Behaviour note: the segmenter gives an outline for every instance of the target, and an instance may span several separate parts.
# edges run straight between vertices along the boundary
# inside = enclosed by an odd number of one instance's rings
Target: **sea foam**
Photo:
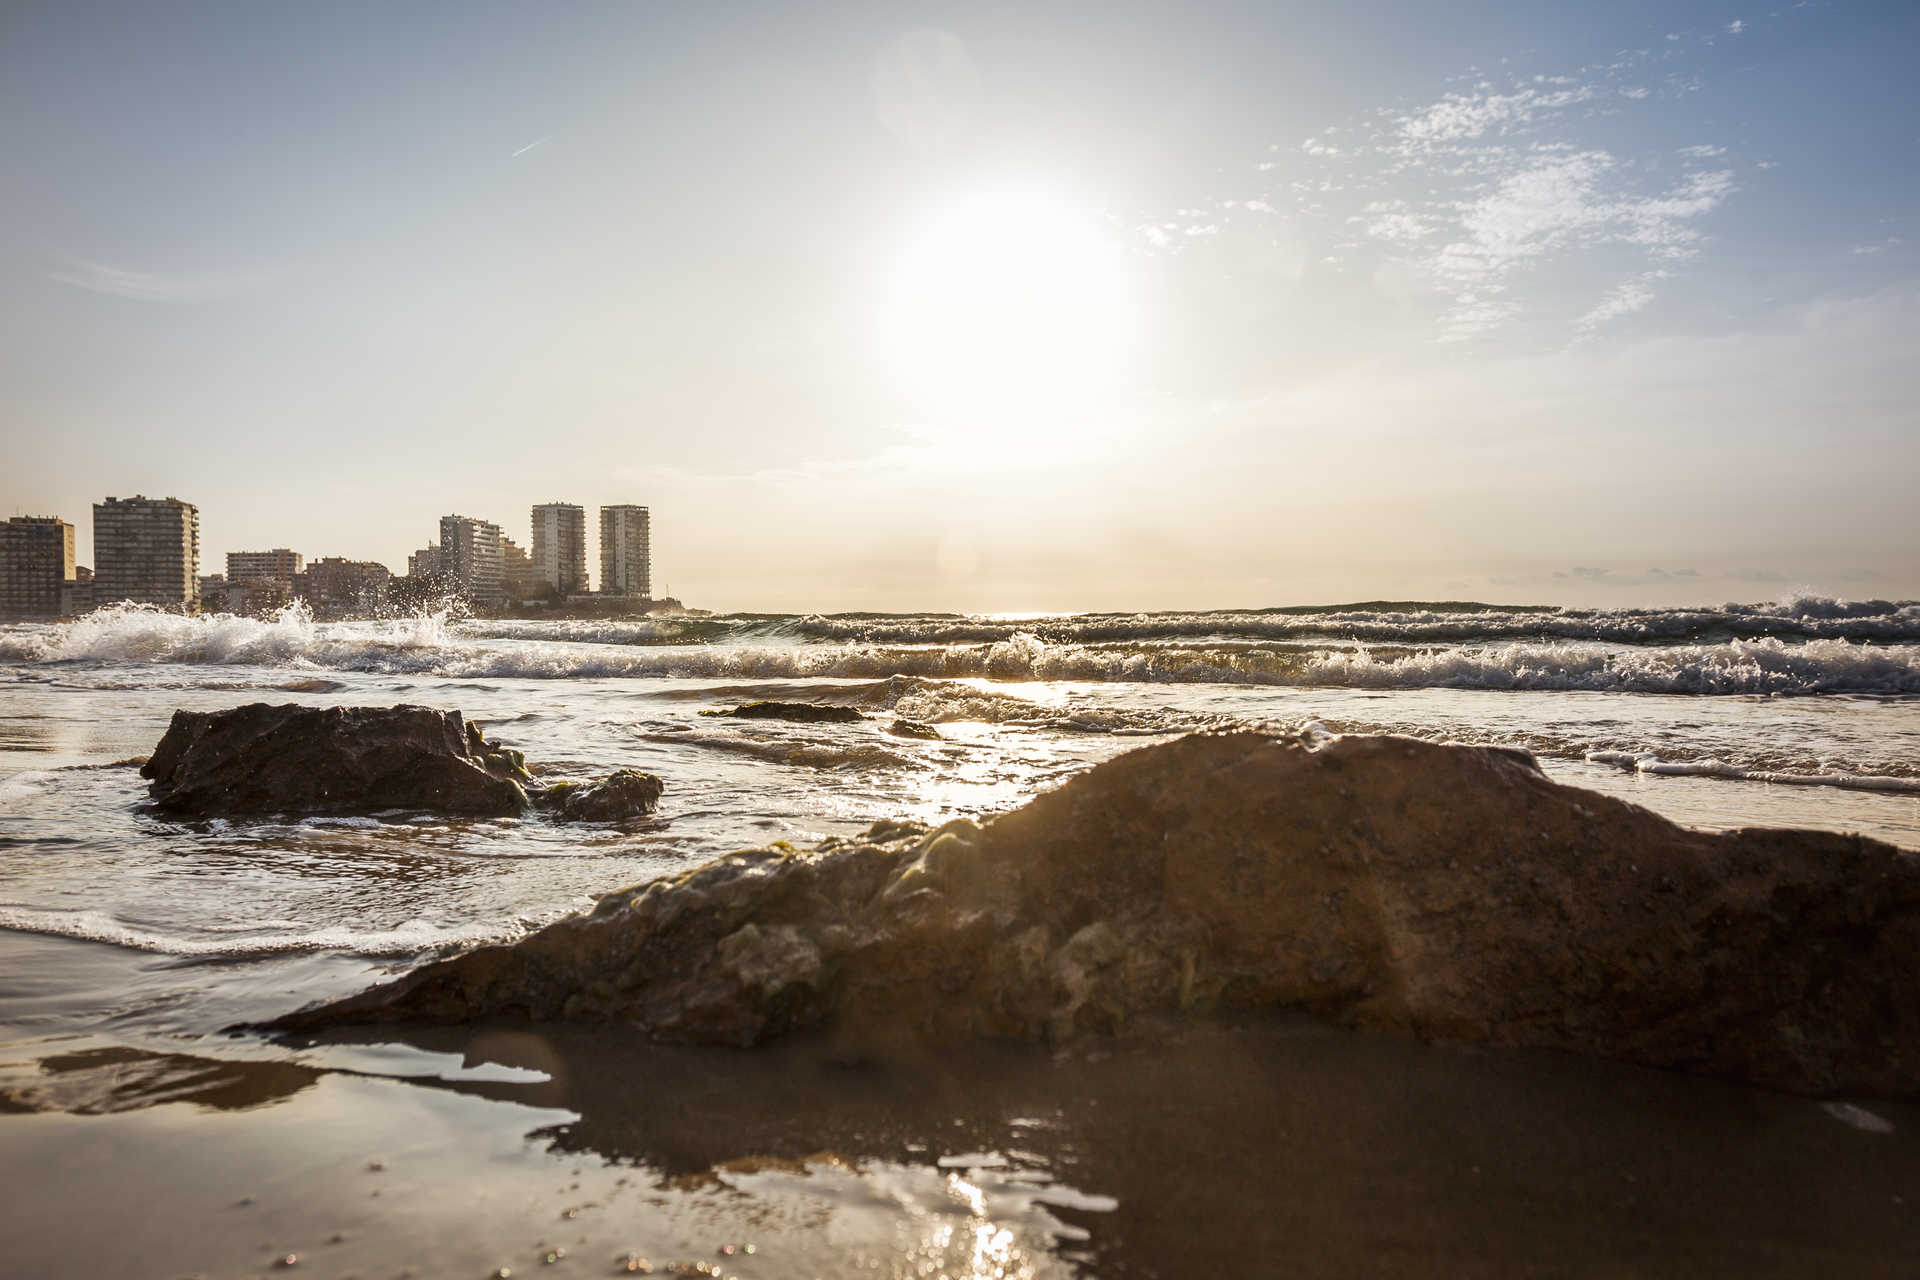
[[[139,951],[186,957],[247,957],[335,950],[370,956],[406,956],[447,947],[513,942],[544,921],[512,921],[486,928],[456,928],[412,920],[389,928],[358,928],[350,925],[308,926],[289,921],[259,922],[238,930],[228,927],[172,931],[127,921],[98,910],[65,910],[0,903],[0,929],[104,943]]]
[[[1586,752],[1584,758],[1590,762],[1616,765],[1639,773],[1658,776],[1701,777],[1801,786],[1827,786],[1845,789],[1920,794],[1920,777],[1879,775],[1834,771],[1801,772],[1743,767],[1711,757],[1699,760],[1666,760],[1656,753],[1602,750]]]
[[[1621,644],[1590,639],[1506,640],[1467,644],[1411,643],[1403,626],[1393,647],[1350,643],[1261,643],[1240,638],[1173,641],[1157,621],[1153,640],[1058,641],[1034,630],[1018,630],[992,642],[631,645],[562,640],[531,626],[515,638],[475,634],[442,615],[321,625],[297,604],[269,621],[219,615],[188,618],[130,605],[107,609],[62,626],[12,629],[0,634],[0,659],[27,665],[117,664],[246,665],[447,677],[452,679],[643,677],[755,680],[826,677],[880,679],[896,675],[953,680],[1259,684],[1367,688],[1443,688],[1693,694],[1920,694],[1920,645],[1873,643],[1845,636],[1795,640],[1777,636],[1698,643]],[[1874,619],[1905,618],[1915,607],[1901,606]]]

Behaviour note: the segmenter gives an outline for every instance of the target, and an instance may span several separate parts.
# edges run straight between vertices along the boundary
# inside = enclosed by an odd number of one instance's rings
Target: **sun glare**
[[[893,273],[881,317],[883,346],[905,390],[931,412],[982,426],[1030,426],[1087,411],[1124,371],[1138,336],[1138,313],[1127,255],[1114,230],[1097,214],[1043,190],[1006,187],[973,191],[934,210],[907,240]]]

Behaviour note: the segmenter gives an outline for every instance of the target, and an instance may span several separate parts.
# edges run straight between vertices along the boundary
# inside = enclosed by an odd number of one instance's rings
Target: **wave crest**
[[[444,947],[513,942],[544,921],[512,921],[485,928],[456,928],[412,920],[387,929],[360,929],[346,925],[311,927],[292,922],[265,922],[240,929],[217,927],[175,932],[128,922],[103,911],[44,909],[0,903],[0,929],[105,943],[133,950],[178,956],[236,958],[337,950],[372,957],[409,956]]]
[[[1508,640],[1459,645],[1278,644],[1212,637],[1179,644],[1165,641],[1059,642],[1035,630],[1018,630],[986,644],[723,644],[634,646],[560,641],[534,630],[521,638],[478,637],[441,614],[367,622],[319,624],[298,604],[267,621],[219,615],[183,618],[138,605],[104,609],[73,623],[7,630],[0,656],[22,664],[153,663],[272,666],[455,678],[671,677],[737,680],[819,678],[1102,682],[1259,684],[1373,688],[1454,688],[1695,694],[1920,693],[1920,644],[1870,644],[1842,636],[1793,642],[1777,635],[1691,644],[1621,645],[1582,640]],[[948,714],[939,706],[914,700],[900,714],[935,720]]]

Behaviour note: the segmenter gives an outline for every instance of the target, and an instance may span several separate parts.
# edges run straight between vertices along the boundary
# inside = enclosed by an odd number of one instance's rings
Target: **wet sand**
[[[1920,1251],[1920,1106],[1863,1101],[1858,1111],[1681,1076],[1561,1056],[1431,1046],[1345,1032],[1299,1016],[1188,1024],[1057,1054],[1035,1045],[991,1044],[917,1060],[850,1059],[823,1037],[745,1051],[658,1047],[615,1032],[517,1025],[434,1031],[385,1030],[362,1041],[285,1045],[216,1035],[130,1043],[102,1025],[80,1032],[37,1019],[18,986],[0,1080],[0,1258],[8,1275],[475,1277],[615,1273],[616,1259],[643,1257],[658,1273],[679,1262],[741,1277],[838,1276],[1908,1276]],[[95,975],[136,963],[111,949],[45,938],[27,950]]]

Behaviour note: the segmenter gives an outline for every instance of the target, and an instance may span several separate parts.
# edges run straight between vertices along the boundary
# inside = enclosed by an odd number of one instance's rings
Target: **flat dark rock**
[[[535,806],[568,820],[590,822],[616,822],[652,814],[663,791],[658,777],[625,768],[596,783],[577,783],[563,782],[532,790],[531,799]]]
[[[730,709],[709,711],[701,714],[748,719],[774,719],[807,723],[832,723],[861,721],[866,718],[863,713],[852,707],[822,704],[766,700],[746,703]]]
[[[1861,837],[1806,831],[1693,832],[1630,804],[1549,781],[1525,753],[1374,736],[1311,741],[1246,733],[1194,736],[1128,753],[985,825],[879,823],[861,839],[743,851],[676,878],[621,891],[518,942],[432,962],[385,986],[278,1020],[281,1030],[389,1021],[454,1022],[499,1015],[621,1024],[661,1040],[748,1044],[801,1027],[825,1026],[856,1043],[994,1036],[1055,1039],[1151,1026],[1158,1017],[1221,1009],[1298,1008],[1359,1028],[1439,1039],[1566,1050],[1808,1093],[1920,1094],[1920,857]]]

